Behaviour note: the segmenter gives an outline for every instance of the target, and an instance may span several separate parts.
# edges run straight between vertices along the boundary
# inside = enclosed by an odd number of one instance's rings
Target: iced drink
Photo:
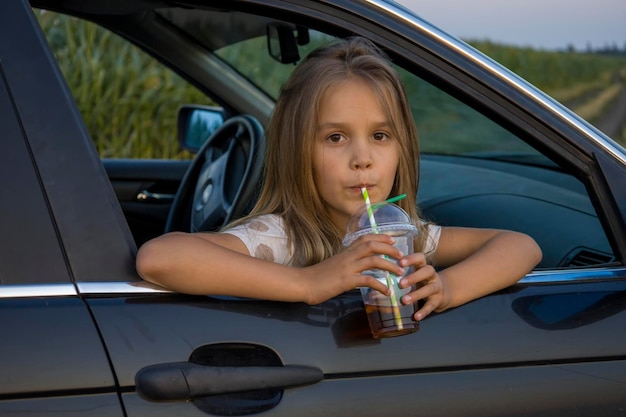
[[[364,287],[360,289],[371,330],[374,338],[380,338],[397,336],[414,332],[418,330],[420,324],[412,318],[417,308],[415,304],[404,305],[400,300],[402,296],[412,291],[413,288],[400,289],[398,283],[402,277],[383,270],[366,270],[362,274],[371,275],[391,289],[391,296],[387,296],[368,287]],[[412,224],[407,213],[399,207],[393,204],[380,203],[372,205],[372,212],[376,220],[376,227],[372,227],[366,209],[353,216],[348,223],[343,245],[348,246],[361,235],[376,233],[393,235],[395,239],[395,246],[405,255],[413,252],[413,240],[418,232],[416,227]],[[406,268],[403,276],[411,272],[413,268]]]

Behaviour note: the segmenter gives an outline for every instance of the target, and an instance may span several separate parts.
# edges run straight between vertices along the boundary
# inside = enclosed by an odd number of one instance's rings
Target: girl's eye
[[[373,139],[376,141],[383,141],[389,138],[389,135],[383,132],[377,132],[373,134]]]
[[[333,143],[338,143],[346,139],[345,138],[342,134],[336,133],[334,134],[332,134],[327,137],[327,141]]]

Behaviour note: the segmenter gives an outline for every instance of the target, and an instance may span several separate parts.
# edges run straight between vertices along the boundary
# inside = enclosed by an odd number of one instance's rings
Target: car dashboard
[[[519,231],[531,235],[543,250],[543,259],[537,268],[580,267],[608,264],[615,259],[600,222],[582,183],[572,176],[553,169],[523,164],[515,164],[483,158],[435,155],[426,154],[421,157],[418,203],[425,220],[445,226],[497,228]]]

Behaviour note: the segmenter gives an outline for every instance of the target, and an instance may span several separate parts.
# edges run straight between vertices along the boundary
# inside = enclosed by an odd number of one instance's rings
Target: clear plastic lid
[[[365,234],[381,233],[395,235],[417,234],[418,230],[412,222],[409,216],[403,209],[396,205],[382,202],[384,203],[380,203],[372,204],[372,210],[376,225],[375,229],[370,222],[369,215],[365,207],[364,207],[352,216],[349,220],[346,227],[346,235],[341,243],[345,246],[349,246],[354,240]]]

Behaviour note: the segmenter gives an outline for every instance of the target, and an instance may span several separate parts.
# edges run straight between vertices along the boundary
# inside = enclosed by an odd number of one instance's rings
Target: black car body
[[[614,416],[626,414],[626,151],[592,126],[491,60],[394,3],[381,0],[361,1],[122,1],[7,0],[0,7],[0,175],[3,192],[0,223],[0,416],[111,416],[294,415],[563,416]],[[519,148],[474,148],[467,152],[428,152],[450,136],[449,123],[439,132],[418,120],[423,135],[419,204],[425,215],[439,223],[520,230],[533,236],[544,250],[543,264],[516,285],[453,310],[427,317],[415,334],[383,340],[371,339],[358,292],[349,292],[317,306],[213,296],[203,297],[175,294],[142,282],[133,268],[137,245],[165,229],[173,199],[145,198],[175,192],[191,162],[183,160],[101,159],[32,8],[53,10],[93,22],[124,37],[176,71],[219,104],[227,118],[247,113],[264,124],[272,109],[273,95],[260,89],[247,76],[211,52],[234,41],[241,22],[241,40],[264,35],[268,23],[279,22],[334,36],[363,35],[378,43],[407,74],[486,120],[500,136],[492,143],[519,142]],[[224,30],[224,38],[201,38],[203,29]]]

